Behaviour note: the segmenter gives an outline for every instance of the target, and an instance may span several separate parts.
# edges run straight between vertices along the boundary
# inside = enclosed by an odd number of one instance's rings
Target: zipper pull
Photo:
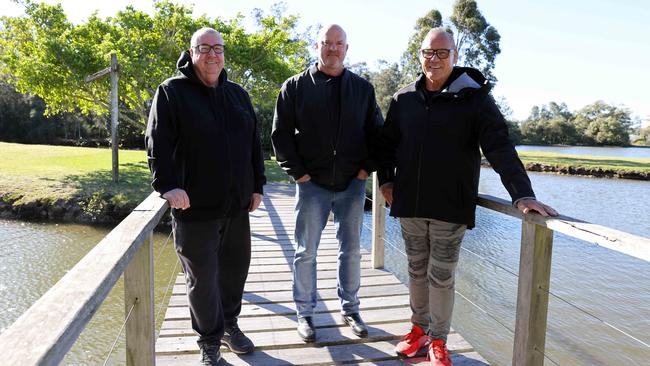
[[[336,153],[336,149],[333,150],[333,155],[336,156],[337,152]]]

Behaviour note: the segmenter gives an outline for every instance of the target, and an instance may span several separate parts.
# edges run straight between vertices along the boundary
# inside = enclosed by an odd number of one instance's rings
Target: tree
[[[204,17],[192,18],[192,8],[174,4],[166,0],[155,3],[155,12],[152,16],[128,6],[113,17],[100,19],[95,13],[84,24],[74,25],[67,20],[61,5],[39,4],[26,0],[24,4],[26,17],[0,17],[0,49],[4,50],[0,56],[0,73],[22,93],[30,93],[43,99],[47,105],[46,115],[78,111],[84,114],[106,115],[109,110],[109,83],[107,79],[85,84],[84,77],[108,66],[111,52],[117,53],[120,70],[119,96],[121,120],[137,127],[142,131],[146,122],[151,99],[158,84],[175,73],[176,60],[181,52],[188,47],[192,32],[205,25],[220,30],[226,44],[226,68],[230,79],[242,84],[249,91],[257,111],[267,115],[282,81],[307,65],[309,55],[305,43],[293,33],[298,17],[282,15],[283,8],[278,5],[271,8],[271,16],[257,10],[255,16],[258,28],[256,33],[248,34],[242,25],[243,15],[227,21]]]
[[[565,103],[560,103],[550,102],[548,106],[544,105],[540,107],[534,106],[531,110],[529,117],[522,123],[521,127],[522,143],[533,144],[552,145],[556,144],[571,145],[581,142],[581,138],[573,122],[574,117]]]
[[[629,136],[633,122],[630,116],[630,111],[626,108],[622,108],[607,104],[602,101],[596,101],[595,103],[586,106],[576,113],[575,123],[577,127],[585,136],[588,144],[597,145],[602,145],[625,146],[630,145]]]
[[[452,14],[448,22],[443,22],[441,13],[435,9],[431,10],[423,17],[418,19],[414,28],[415,32],[409,40],[407,48],[402,57],[401,64],[404,78],[410,81],[414,79],[420,71],[420,65],[418,55],[421,43],[424,37],[431,28],[446,26],[448,32],[455,35],[456,46],[459,56],[458,65],[478,68],[489,80],[495,82],[496,78],[492,73],[496,56],[501,52],[499,45],[500,41],[500,36],[496,28],[490,25],[482,15],[475,0],[457,0],[453,7]]]
[[[398,63],[389,64],[384,61],[379,61],[379,70],[375,72],[371,75],[370,81],[374,85],[377,102],[385,117],[394,93],[401,88],[401,75]]]

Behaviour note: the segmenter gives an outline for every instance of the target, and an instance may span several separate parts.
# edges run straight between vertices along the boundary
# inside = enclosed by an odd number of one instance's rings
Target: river
[[[650,264],[594,245],[556,234],[554,240],[551,291],[562,299],[550,297],[547,342],[548,358],[561,365],[648,365],[650,349],[603,324],[607,322],[650,345]],[[517,278],[509,272],[518,273],[520,223],[512,218],[480,208],[477,213],[477,227],[466,234],[458,272],[456,310],[452,325],[471,342],[480,353],[495,365],[510,365],[512,344],[514,324]],[[7,327],[107,234],[110,229],[70,224],[47,224],[0,220],[0,332]],[[650,238],[650,216],[646,210],[650,192],[650,182],[589,178],[529,173],[538,197],[564,214]],[[123,285],[120,280],[62,364],[67,365],[95,365],[103,363],[122,323],[123,315]],[[157,315],[168,281],[179,269],[174,270],[176,259],[166,234],[155,234],[155,302]],[[389,218],[387,224],[386,264],[402,281],[407,282],[403,245],[396,220]],[[508,197],[497,176],[491,169],[483,168],[480,188],[481,192],[501,197]],[[109,366],[124,364],[123,337],[108,361]],[[370,231],[363,229],[363,243],[369,246]],[[578,310],[563,300],[575,305],[584,310]],[[367,214],[366,225],[371,223]]]

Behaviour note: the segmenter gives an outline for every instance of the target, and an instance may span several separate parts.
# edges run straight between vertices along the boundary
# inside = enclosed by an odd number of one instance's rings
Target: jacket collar
[[[318,63],[314,63],[308,70],[310,76],[314,83],[318,83],[325,82],[333,77],[324,73],[318,69]],[[349,73],[346,67],[340,76],[342,82],[347,80],[349,77]]]

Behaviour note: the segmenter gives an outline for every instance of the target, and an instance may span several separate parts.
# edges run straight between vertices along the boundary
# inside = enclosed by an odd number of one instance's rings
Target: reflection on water
[[[551,279],[551,292],[564,300],[551,296],[549,303],[547,341],[547,357],[561,365],[647,365],[650,358],[650,349],[606,326],[603,321],[613,325],[646,343],[650,342],[650,263],[646,262],[559,234],[555,233]],[[495,365],[511,365],[516,306],[517,280],[521,224],[516,219],[479,207],[477,214],[477,228],[466,233],[458,269],[456,307],[452,324],[485,357]],[[650,238],[650,222],[641,197],[649,197],[650,183],[644,182],[530,174],[538,197],[558,209],[561,213]],[[397,219],[387,218],[386,266],[397,274],[403,283],[408,281],[403,245]],[[491,169],[483,169],[480,191],[499,197],[508,197],[497,176]],[[364,228],[364,244],[370,242],[370,231]],[[366,214],[366,226],[371,223],[370,214]],[[568,301],[583,310],[578,310],[562,300]]]
[[[111,230],[107,228],[68,224],[48,224],[0,220],[0,333],[12,323],[52,286]],[[64,365],[102,365],[124,321],[124,290],[122,278],[120,279],[61,364]],[[158,233],[154,235],[155,309],[157,313],[176,261],[173,246],[168,243],[164,246],[168,235]],[[125,365],[124,338],[122,336],[107,365]]]

